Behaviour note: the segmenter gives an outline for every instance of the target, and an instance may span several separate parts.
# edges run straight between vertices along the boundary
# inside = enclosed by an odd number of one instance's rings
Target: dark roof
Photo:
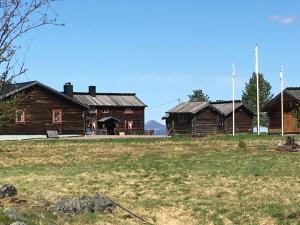
[[[162,118],[164,119],[168,118],[170,112],[171,113],[188,113],[195,114],[197,113],[208,106],[210,106],[216,110],[216,111],[225,116],[226,116],[233,112],[232,101],[218,101],[216,102],[185,102],[178,105],[166,112],[166,115]],[[236,100],[235,103],[235,110],[241,107],[245,108],[249,114],[254,115],[256,114],[248,107],[245,104],[238,100]]]
[[[36,85],[45,89],[65,99],[66,100],[78,105],[79,105],[85,108],[89,108],[87,105],[83,104],[75,99],[72,98],[52,88],[37,81],[29,81],[31,82],[18,83],[10,85],[5,91],[0,94],[0,100],[11,96],[15,94],[25,90]]]
[[[95,97],[92,96],[87,93],[78,92],[74,92],[73,97],[73,98],[82,103],[91,106],[97,106],[122,107],[148,107],[133,93],[97,93]]]
[[[217,109],[220,113],[225,115],[226,116],[230,114],[231,112],[232,114],[233,108],[233,104],[231,100],[231,102],[227,102],[223,101],[225,102],[215,102],[211,103],[212,106]],[[236,101],[235,104],[235,110],[239,108],[239,107],[243,105],[244,104],[240,101]]]
[[[285,89],[285,93],[286,92],[292,96],[300,101],[300,87],[289,87]]]
[[[0,99],[5,98],[5,97],[18,92],[31,86],[36,83],[34,82],[36,81],[31,81],[29,82],[25,82],[12,84],[6,87],[5,90],[3,90],[0,94]]]
[[[284,92],[282,93],[285,93],[289,95],[297,101],[300,101],[300,87],[288,87],[282,91]],[[262,111],[267,111],[272,104],[273,103],[279,99],[281,98],[281,91],[280,93],[270,100],[262,109]]]
[[[183,102],[171,109],[172,110],[167,111],[167,113],[189,113],[194,114],[198,112],[209,105],[209,103],[207,102]]]
[[[114,120],[119,122],[121,121],[113,117],[104,117],[100,119],[99,118],[98,122],[105,122],[109,120]]]

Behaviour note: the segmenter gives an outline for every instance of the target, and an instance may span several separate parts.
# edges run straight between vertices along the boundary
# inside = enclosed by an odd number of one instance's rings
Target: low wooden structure
[[[300,132],[299,122],[291,112],[298,107],[300,103],[300,87],[287,87],[283,92],[284,111],[283,115],[284,123],[284,134],[296,134]],[[262,111],[267,112],[268,118],[268,130],[269,134],[281,134],[281,93],[280,93],[275,97],[263,107]]]
[[[232,101],[219,101],[217,102],[185,102],[178,105],[172,109],[167,112],[163,119],[165,119],[168,132],[169,135],[187,135],[198,136],[210,134],[232,133]],[[235,128],[236,133],[247,133],[252,132],[253,128],[253,118],[255,114],[245,105],[240,101],[236,101],[235,106]]]

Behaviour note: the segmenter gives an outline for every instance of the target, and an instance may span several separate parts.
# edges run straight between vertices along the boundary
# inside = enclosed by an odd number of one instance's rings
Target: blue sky
[[[89,85],[97,85],[97,92],[135,92],[149,106],[146,112],[146,120],[154,119],[159,121],[166,111],[177,103],[176,99],[187,100],[187,96],[194,89],[202,89],[212,100],[223,99],[231,99],[231,64],[236,62],[237,82],[237,99],[241,94],[245,83],[249,78],[255,67],[254,49],[256,44],[259,44],[260,70],[271,83],[275,95],[279,90],[279,75],[280,63],[285,67],[285,86],[300,86],[299,78],[300,72],[300,29],[299,22],[300,2],[296,0],[253,0],[249,1],[227,0],[127,0],[96,0],[76,1],[67,0],[57,2],[53,7],[59,16],[59,21],[65,23],[64,27],[49,26],[27,34],[22,40],[22,52],[19,57],[24,58],[28,72],[18,81],[38,80],[61,91],[64,83],[69,81],[73,83],[75,91],[86,91]]]

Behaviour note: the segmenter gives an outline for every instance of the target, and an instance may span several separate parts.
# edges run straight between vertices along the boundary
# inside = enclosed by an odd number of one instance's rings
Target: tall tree
[[[256,112],[257,110],[257,88],[256,73],[253,73],[248,83],[245,84],[245,88],[242,95],[242,101],[249,106]],[[266,80],[264,78],[263,74],[259,73],[259,91],[260,109],[269,101],[273,98],[273,94],[271,94],[271,87],[270,83]],[[262,126],[267,126],[267,119],[265,114],[261,112],[261,120],[260,122]]]
[[[196,89],[198,90],[193,90],[193,94],[192,95],[188,95],[189,99],[190,102],[194,102],[209,101],[209,96],[204,93],[202,89]]]
[[[26,72],[24,65],[24,63],[19,61],[17,53],[21,48],[19,39],[27,33],[38,28],[48,24],[61,25],[56,22],[57,15],[51,8],[52,3],[58,0],[0,0],[0,95],[5,92],[14,81],[15,78]],[[3,101],[0,98],[0,123],[2,124],[10,120],[9,116],[11,116],[17,101],[15,97],[14,99]]]

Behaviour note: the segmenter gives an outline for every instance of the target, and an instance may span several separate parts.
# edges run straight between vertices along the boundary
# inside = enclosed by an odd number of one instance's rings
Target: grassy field
[[[0,142],[0,183],[10,183],[16,185],[18,192],[18,199],[23,201],[13,203],[8,200],[0,200],[0,223],[5,225],[11,222],[3,213],[3,208],[11,206],[18,208],[28,219],[27,224],[74,224],[141,224],[141,222],[131,217],[125,212],[118,209],[112,214],[91,214],[75,216],[67,216],[54,213],[51,209],[39,206],[39,202],[46,200],[52,203],[63,197],[76,196],[83,194],[93,195],[97,192],[103,192],[127,208],[158,225],[231,224],[260,224],[264,225],[281,224],[300,224],[300,153],[276,152],[276,146],[282,139],[278,136],[270,136],[264,135],[260,137],[246,135],[237,137],[225,136],[216,136],[199,139],[183,138],[153,139],[88,140],[19,141],[15,142]]]

